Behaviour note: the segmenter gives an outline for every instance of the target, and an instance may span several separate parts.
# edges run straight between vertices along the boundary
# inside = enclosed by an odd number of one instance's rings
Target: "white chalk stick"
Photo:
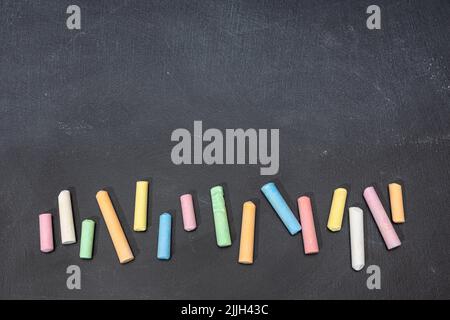
[[[74,224],[72,208],[70,192],[68,190],[64,190],[60,192],[58,197],[59,217],[60,222],[61,240],[63,245],[76,243],[76,238]]]
[[[359,271],[363,268],[365,264],[364,241],[364,217],[362,209],[355,207],[350,207],[349,210],[350,235],[351,249],[351,262],[353,270]]]

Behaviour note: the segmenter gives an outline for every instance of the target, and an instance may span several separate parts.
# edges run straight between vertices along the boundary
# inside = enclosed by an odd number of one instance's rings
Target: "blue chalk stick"
[[[261,190],[282,221],[292,236],[301,231],[301,226],[299,222],[295,217],[293,213],[282,196],[273,182],[271,182],[264,185]]]
[[[159,224],[158,247],[157,254],[157,258],[161,260],[169,260],[171,256],[171,230],[172,218],[169,213],[164,213],[160,215]]]

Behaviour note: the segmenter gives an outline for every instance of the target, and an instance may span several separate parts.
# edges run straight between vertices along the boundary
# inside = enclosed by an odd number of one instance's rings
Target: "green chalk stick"
[[[212,203],[213,213],[215,228],[216,237],[217,245],[220,247],[224,247],[231,246],[231,239],[228,221],[227,217],[227,213],[225,204],[223,186],[216,186],[210,189]]]
[[[94,236],[95,225],[95,221],[88,219],[86,219],[82,221],[82,228],[80,246],[80,258],[83,259],[92,259],[93,244]]]

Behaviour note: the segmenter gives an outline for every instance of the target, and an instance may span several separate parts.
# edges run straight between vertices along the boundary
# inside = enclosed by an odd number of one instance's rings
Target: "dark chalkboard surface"
[[[366,8],[374,1],[75,1],[4,1],[0,2],[0,181],[0,298],[147,298],[151,299],[242,298],[302,299],[307,298],[450,298],[449,159],[450,150],[449,1],[375,1],[381,7],[381,30],[366,29]],[[171,133],[178,128],[192,129],[194,120],[202,120],[205,128],[278,128],[280,132],[280,170],[276,176],[260,176],[259,165],[174,165],[171,160]],[[381,272],[381,290],[368,290],[366,268],[357,273],[350,267],[348,212],[340,233],[327,232],[326,225],[333,190],[340,185],[349,186],[348,205],[360,205],[365,211],[366,265],[379,265]],[[296,213],[296,197],[311,192],[321,252],[316,256],[304,256],[301,236],[290,236],[258,189],[271,179],[277,181]],[[375,182],[388,209],[387,184],[399,178],[404,184],[406,224],[395,226],[404,244],[388,252],[362,197],[363,188]],[[56,195],[68,187],[72,193],[78,239],[82,218],[93,217],[97,222],[93,261],[79,260],[79,245],[61,246]],[[97,190],[108,188],[136,257],[132,263],[120,266],[94,197]],[[254,198],[257,203],[256,260],[253,266],[237,265],[242,202]],[[225,186],[233,246],[221,250],[215,243],[209,188],[217,184]],[[135,181],[144,178],[150,179],[150,227],[146,233],[132,233]],[[172,260],[165,262],[156,260],[158,216],[166,210],[174,215]],[[47,211],[54,213],[55,251],[49,255],[39,252],[38,213]],[[183,230],[178,196],[187,191],[195,194],[199,228],[190,234]],[[81,7],[81,30],[66,29],[66,8],[72,3]],[[66,289],[66,267],[77,264],[81,269],[81,290]]]

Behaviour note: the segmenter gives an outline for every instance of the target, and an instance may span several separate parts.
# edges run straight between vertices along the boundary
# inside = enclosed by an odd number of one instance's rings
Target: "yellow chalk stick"
[[[243,209],[241,231],[239,257],[238,262],[242,264],[253,264],[254,246],[255,222],[255,215],[256,207],[254,203],[250,201],[244,202]]]
[[[389,194],[391,207],[391,211],[392,219],[394,223],[404,223],[405,221],[404,211],[403,200],[402,191],[402,187],[400,184],[396,183],[392,183],[390,184],[389,185]]]
[[[110,198],[107,192],[102,190],[96,194],[96,198],[106,225],[110,235],[120,263],[126,263],[133,260],[134,257],[119,220]]]
[[[136,186],[135,204],[134,221],[134,231],[146,231],[147,227],[147,218],[148,196],[148,191],[149,181],[137,181]]]
[[[327,225],[328,229],[334,232],[341,230],[342,223],[345,206],[347,194],[347,190],[344,188],[339,188],[334,191],[330,212]]]

